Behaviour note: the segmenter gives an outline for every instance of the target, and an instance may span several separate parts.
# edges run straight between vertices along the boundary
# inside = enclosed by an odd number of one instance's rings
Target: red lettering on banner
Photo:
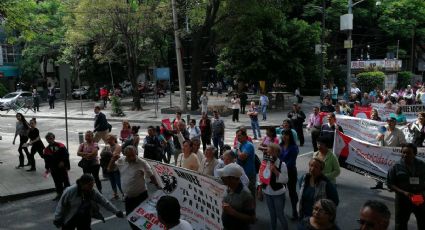
[[[167,166],[161,164],[157,164],[155,165],[154,166],[154,167],[156,171],[160,176],[165,175],[173,175],[173,172],[171,168]]]
[[[378,164],[387,165],[391,167],[392,166],[395,164],[395,161],[382,157],[384,155],[380,154],[372,154],[363,152],[359,149],[355,149],[356,154],[361,157],[367,160]]]

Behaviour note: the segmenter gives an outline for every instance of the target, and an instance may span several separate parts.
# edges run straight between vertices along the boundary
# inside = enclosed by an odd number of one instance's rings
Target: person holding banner
[[[256,219],[255,208],[255,199],[249,189],[243,185],[240,178],[243,174],[243,169],[238,164],[232,163],[227,165],[223,168],[218,170],[218,174],[221,179],[228,189],[223,199],[222,208],[223,206],[222,222],[225,230],[230,230],[239,229],[250,230],[249,225],[254,223]]]
[[[407,123],[407,121],[406,116],[402,113],[402,109],[399,105],[396,109],[395,113],[391,113],[390,116],[390,117],[394,117],[395,118],[398,125],[403,125]]]
[[[418,147],[423,147],[423,143],[425,139],[425,112],[419,112],[418,115],[418,120],[414,123],[413,124],[411,123],[408,124],[408,129],[411,134],[413,134],[413,138],[412,143],[413,143]]]
[[[302,218],[312,216],[313,212],[313,207],[316,201],[323,199],[329,199],[333,201],[337,206],[339,202],[339,197],[336,189],[326,176],[323,175],[323,170],[325,166],[325,162],[324,162],[318,158],[312,158],[309,163],[309,172],[302,177],[300,181],[300,189],[298,207],[299,213],[299,217]]]
[[[317,158],[325,162],[325,167],[324,165],[323,173],[329,180],[331,182],[335,185],[336,185],[336,177],[339,176],[340,172],[340,166],[336,157],[329,148],[330,140],[328,137],[324,136],[318,138],[318,148],[319,150],[317,152],[313,153],[313,158]]]
[[[285,186],[288,181],[288,174],[287,167],[285,163],[279,159],[280,151],[280,146],[274,143],[270,143],[267,148],[267,153],[269,157],[269,164],[270,180],[266,183],[262,182],[261,187],[269,210],[271,222],[271,230],[277,230],[277,218],[281,224],[281,229],[288,230],[288,223],[284,213],[285,203],[285,198],[286,186]]]
[[[335,134],[335,130],[337,130],[343,133],[343,131],[342,127],[337,124],[336,123],[336,115],[333,113],[328,113],[327,116],[328,123],[321,126],[320,136],[326,136],[330,142],[328,147],[331,148],[333,147],[334,138]]]
[[[417,229],[425,229],[425,204],[424,200],[425,192],[425,162],[421,161],[416,158],[417,152],[417,147],[411,143],[402,144],[402,152],[400,161],[393,165],[388,172],[387,181],[389,188],[396,192],[395,197],[395,230],[407,230],[407,223],[412,213],[416,216],[417,224]]]

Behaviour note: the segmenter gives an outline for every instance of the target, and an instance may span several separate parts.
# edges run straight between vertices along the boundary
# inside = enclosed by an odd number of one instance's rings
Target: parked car
[[[80,97],[84,99],[87,99],[89,95],[89,88],[91,87],[87,86],[80,86],[82,87],[73,90],[72,94],[72,98],[75,99],[80,99]]]
[[[11,108],[11,105],[15,103],[19,100],[19,101],[28,102],[32,102],[32,93],[28,91],[16,91],[18,92],[14,92],[6,94],[4,97],[0,98],[0,110],[7,110]]]

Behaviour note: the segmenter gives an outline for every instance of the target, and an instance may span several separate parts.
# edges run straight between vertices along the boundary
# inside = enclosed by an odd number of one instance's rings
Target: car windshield
[[[10,93],[8,94],[3,97],[4,99],[9,98],[13,98],[17,96],[19,94],[17,93]]]

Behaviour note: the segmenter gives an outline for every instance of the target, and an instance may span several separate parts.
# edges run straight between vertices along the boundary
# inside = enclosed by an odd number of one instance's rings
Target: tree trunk
[[[128,44],[127,43],[126,49],[127,47],[126,53],[128,68],[128,77],[132,84],[133,90],[133,110],[142,110],[142,108],[140,100],[140,96],[138,90],[138,85],[136,73],[136,62],[131,50]]]

